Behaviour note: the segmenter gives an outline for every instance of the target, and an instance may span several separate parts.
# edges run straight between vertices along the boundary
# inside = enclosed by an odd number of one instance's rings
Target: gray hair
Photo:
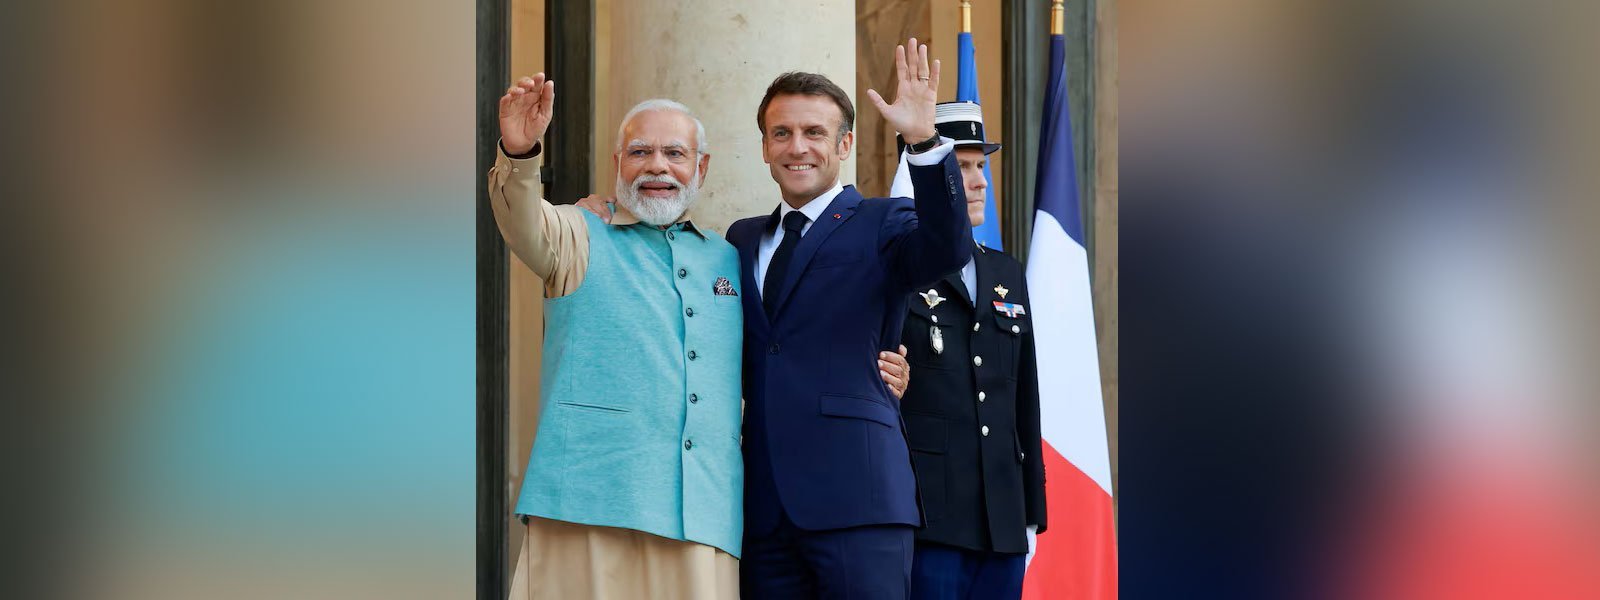
[[[703,124],[685,105],[673,100],[661,98],[644,100],[631,108],[622,119],[618,127],[615,150],[620,152],[623,147],[624,130],[629,122],[640,113],[665,110],[678,112],[688,117],[693,121],[696,131],[696,153],[702,155],[707,153],[708,144]]]

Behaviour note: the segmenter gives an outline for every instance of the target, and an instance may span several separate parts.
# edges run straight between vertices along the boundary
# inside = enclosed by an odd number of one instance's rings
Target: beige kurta
[[[635,530],[576,524],[530,516],[526,536],[508,596],[515,600],[578,599],[737,599],[739,595],[738,561],[728,554],[710,546],[664,538]]]
[[[529,517],[526,534],[508,596],[514,600],[549,599],[738,599],[738,560],[720,549],[692,542],[673,540],[638,531]],[[501,149],[489,177],[490,199],[499,229],[512,251],[544,281],[546,297],[561,297],[577,289],[583,278],[589,255],[587,224],[576,206],[553,206],[539,195],[538,158],[511,159]],[[636,224],[637,218],[618,205],[612,225]]]

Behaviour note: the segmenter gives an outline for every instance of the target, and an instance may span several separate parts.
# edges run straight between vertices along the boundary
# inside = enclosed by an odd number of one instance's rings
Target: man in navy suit
[[[895,103],[889,105],[875,90],[867,93],[886,121],[911,143],[910,169],[916,198],[865,199],[851,186],[840,186],[837,171],[852,150],[854,112],[846,93],[823,75],[787,72],[770,85],[757,113],[765,158],[783,201],[771,214],[737,221],[726,235],[740,253],[744,294],[744,393],[747,404],[744,447],[746,473],[744,550],[741,565],[741,591],[744,598],[905,598],[909,591],[914,531],[923,521],[899,406],[881,381],[872,356],[898,346],[909,293],[968,263],[974,245],[952,142],[937,135],[934,116],[940,65],[929,66],[927,48],[912,41],[896,49],[897,87]]]

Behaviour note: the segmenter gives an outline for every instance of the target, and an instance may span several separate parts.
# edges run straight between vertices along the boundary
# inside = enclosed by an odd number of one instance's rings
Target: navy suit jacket
[[[915,198],[864,198],[851,186],[846,186],[797,244],[783,285],[765,291],[778,299],[772,319],[765,312],[755,273],[758,247],[764,234],[777,229],[780,211],[734,222],[726,237],[739,251],[744,294],[744,394],[747,404],[744,425],[746,537],[772,532],[783,513],[800,529],[823,530],[878,524],[923,525],[917,490],[898,404],[878,376],[877,352],[898,347],[909,292],[963,266],[974,249],[959,170],[953,152],[936,166],[910,166]]]

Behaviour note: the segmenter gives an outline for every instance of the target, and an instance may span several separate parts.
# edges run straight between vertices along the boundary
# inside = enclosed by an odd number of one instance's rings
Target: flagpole
[[[961,0],[960,5],[961,9],[962,33],[971,33],[971,4],[970,0]]]
[[[1064,0],[1052,0],[1051,17],[1051,35],[1064,35]]]

